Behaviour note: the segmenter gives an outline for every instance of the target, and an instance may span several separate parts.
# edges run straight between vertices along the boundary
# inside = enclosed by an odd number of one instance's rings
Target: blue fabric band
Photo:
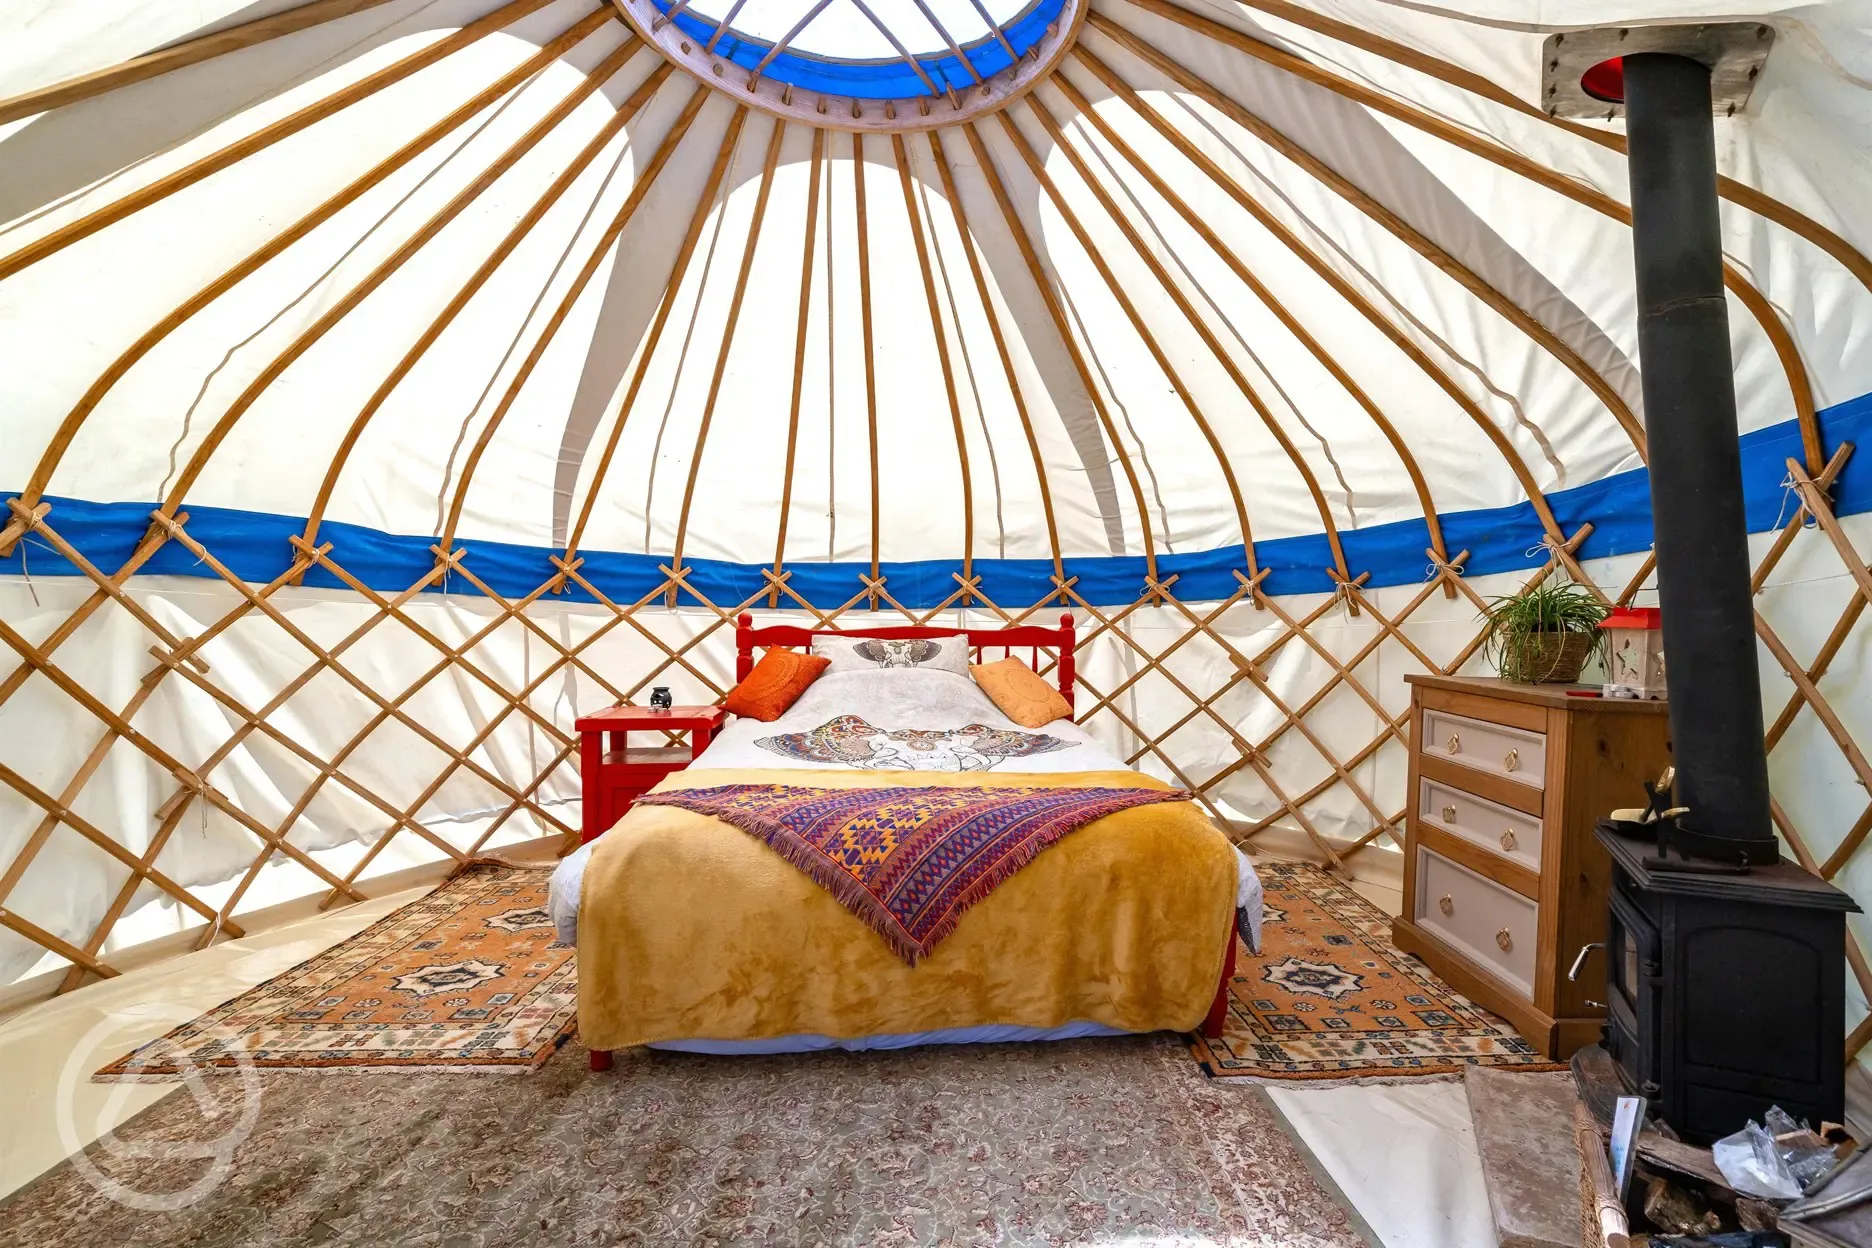
[[[1647,474],[1641,469],[1550,494],[1547,499],[1563,532],[1570,534],[1588,520],[1595,526],[1578,555],[1588,560],[1649,549],[1652,540]],[[301,517],[190,505],[187,531],[236,575],[260,584],[278,577],[291,563],[290,538],[305,530]],[[1531,503],[1450,513],[1441,516],[1446,549],[1471,552],[1464,572],[1477,575],[1528,568],[1544,563],[1543,533]],[[433,537],[396,535],[361,526],[325,521],[318,538],[333,543],[333,559],[374,590],[401,593],[434,566]],[[109,574],[123,565],[148,530],[152,503],[101,503],[51,496],[48,521],[91,562]],[[1802,457],[1798,425],[1793,420],[1741,438],[1748,525],[1754,533],[1785,523],[1798,504],[1784,485],[1787,459]],[[1419,519],[1344,531],[1340,538],[1352,573],[1371,572],[1371,586],[1422,583],[1429,577],[1427,526]],[[1271,569],[1263,590],[1274,595],[1331,592],[1331,552],[1324,533],[1256,542],[1259,567]],[[523,597],[553,575],[553,549],[470,539],[459,543],[476,575],[504,597]],[[1233,594],[1245,564],[1242,545],[1199,552],[1160,555],[1159,578],[1177,575],[1175,594],[1187,601],[1214,601]],[[580,573],[614,602],[633,603],[662,587],[667,556],[586,551]],[[1077,594],[1096,606],[1130,605],[1145,593],[1145,562],[1141,556],[1065,558]],[[972,563],[986,597],[1007,608],[1026,608],[1053,592],[1050,559],[979,559]],[[933,608],[956,592],[959,559],[882,564],[887,591],[907,608]],[[868,562],[787,564],[793,590],[819,606],[844,602],[862,591]],[[770,565],[694,559],[688,580],[718,606],[737,605],[767,588],[761,572]],[[1872,436],[1872,393],[1820,412],[1823,443],[1829,448]],[[0,562],[0,574],[82,575],[40,538],[29,537]],[[1872,510],[1872,455],[1854,455],[1834,484],[1835,511],[1842,515]],[[180,543],[168,542],[144,565],[142,574],[216,576]],[[343,587],[344,582],[316,566],[304,579],[310,586]],[[474,593],[474,588],[453,577],[434,588]],[[570,584],[564,598],[594,601],[584,589]]]

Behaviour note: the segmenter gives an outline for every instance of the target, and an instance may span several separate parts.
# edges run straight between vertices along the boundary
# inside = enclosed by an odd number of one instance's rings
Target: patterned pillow
[[[895,640],[820,636],[813,639],[812,654],[831,660],[830,672],[906,670],[937,670],[965,676],[969,673],[969,650],[966,637],[919,638]]]
[[[731,690],[723,706],[729,713],[763,722],[772,722],[780,717],[817,678],[827,670],[829,662],[824,658],[773,647],[757,662],[747,677]]]
[[[1070,719],[1073,712],[1063,695],[1018,658],[1011,656],[997,662],[972,667],[972,674],[977,683],[995,704],[1010,720],[1025,728],[1038,728],[1062,718]]]

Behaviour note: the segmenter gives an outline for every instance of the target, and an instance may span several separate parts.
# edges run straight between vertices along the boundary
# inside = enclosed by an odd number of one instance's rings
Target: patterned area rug
[[[1456,1073],[1471,1065],[1561,1070],[1521,1038],[1506,1021],[1478,1007],[1445,984],[1415,958],[1398,950],[1389,940],[1390,917],[1320,868],[1302,864],[1256,864],[1266,896],[1261,957],[1240,946],[1225,1034],[1218,1040],[1192,1039],[1195,1059],[1213,1076],[1289,1080],[1382,1081]]]
[[[1377,1242],[1313,1165],[1262,1087],[1202,1079],[1174,1037],[1154,1036],[1052,1043],[930,1048],[884,1053],[715,1058],[636,1049],[596,1076],[573,1045],[529,1079],[464,1079],[442,1075],[332,1081],[272,1075],[202,1081],[203,1095],[218,1098],[214,1120],[186,1086],[0,1205],[0,1246],[68,1248],[125,1242],[147,1248],[344,1245],[682,1245],[1169,1244],[1260,1248],[1376,1248]]]
[[[167,1081],[203,1069],[268,1068],[341,1069],[389,1068],[524,1073],[538,1067],[571,1034],[577,1013],[574,948],[555,944],[555,931],[546,910],[549,872],[478,864],[427,896],[390,914],[354,937],[170,1032],[97,1073],[96,1081]]]

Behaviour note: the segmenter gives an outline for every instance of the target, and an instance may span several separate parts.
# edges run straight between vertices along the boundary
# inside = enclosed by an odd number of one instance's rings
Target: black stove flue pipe
[[[1724,292],[1709,68],[1686,57],[1646,52],[1623,59],[1642,378],[1657,568],[1678,803],[1690,809],[1673,844],[1695,856],[1758,864],[1775,862],[1779,851],[1772,831],[1729,330]]]

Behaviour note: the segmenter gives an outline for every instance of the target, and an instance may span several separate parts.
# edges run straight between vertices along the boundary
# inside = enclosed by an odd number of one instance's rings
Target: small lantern
[[[1606,639],[1604,697],[1657,700],[1666,698],[1666,675],[1661,626],[1661,611],[1655,607],[1626,607],[1613,610],[1599,625]]]

